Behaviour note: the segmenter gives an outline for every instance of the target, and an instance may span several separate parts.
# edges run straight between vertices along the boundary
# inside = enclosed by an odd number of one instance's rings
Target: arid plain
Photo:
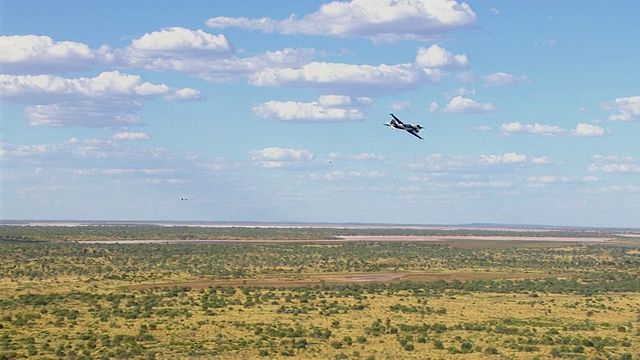
[[[3,225],[0,229],[1,285],[0,352],[1,358],[129,358],[152,359],[195,358],[438,359],[536,359],[559,358],[586,359],[640,359],[640,241],[636,232],[630,230],[461,228],[327,227],[192,226],[147,224],[79,224],[59,226],[31,224],[27,226]]]

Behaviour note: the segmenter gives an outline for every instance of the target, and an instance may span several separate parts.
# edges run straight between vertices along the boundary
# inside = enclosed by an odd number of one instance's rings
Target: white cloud
[[[300,150],[276,147],[269,147],[258,151],[248,152],[252,160],[261,164],[262,167],[269,168],[281,168],[311,161],[314,159],[314,154],[307,150],[306,149]]]
[[[576,126],[576,129],[569,132],[572,136],[581,137],[602,136],[606,134],[607,130],[601,127],[588,124],[584,123],[581,123]]]
[[[330,153],[328,157],[332,160],[342,160],[344,159],[352,161],[380,161],[385,159],[385,156],[373,153],[364,153],[353,155],[344,155],[337,153]]]
[[[47,75],[37,75],[33,76],[27,75],[0,75],[0,95],[13,102],[29,102],[36,98],[46,100],[47,98],[55,100],[59,98],[67,100],[110,97],[133,98],[151,97],[157,95],[170,95],[181,89],[173,89],[164,84],[157,85],[147,82],[143,82],[140,76],[121,73],[117,71],[103,72],[94,78],[83,78],[71,79]],[[192,97],[197,93],[192,92]]]
[[[433,112],[437,111],[450,112],[482,113],[489,112],[493,112],[497,111],[494,105],[490,103],[481,103],[471,99],[460,96],[455,96],[457,97],[452,98],[448,104],[444,108],[440,109],[439,105],[435,102],[430,103],[430,111]]]
[[[191,88],[182,88],[180,89],[176,89],[164,95],[164,98],[169,101],[185,101],[200,100],[204,98],[203,94],[199,90]]]
[[[590,164],[589,167],[589,171],[596,171],[612,173],[640,173],[640,165],[636,164]]]
[[[371,103],[371,99],[367,98],[352,98],[348,96],[330,95],[321,96],[316,102],[307,103],[290,101],[280,102],[274,101],[258,104],[253,107],[253,112],[258,116],[267,119],[286,121],[296,121],[303,122],[307,121],[322,122],[356,121],[365,119],[365,115],[362,109],[366,107]]]
[[[394,110],[401,110],[410,108],[412,105],[410,101],[397,101],[391,104],[391,108]]]
[[[508,181],[499,181],[493,180],[495,181],[460,181],[455,183],[455,187],[462,188],[508,188],[514,186],[514,182]]]
[[[359,171],[351,170],[349,171],[333,171],[323,174],[312,174],[308,177],[312,180],[325,180],[329,181],[348,180],[367,180],[384,178],[388,174],[383,171],[372,170],[366,171]]]
[[[188,160],[190,156],[162,148],[156,147],[149,148],[128,146],[116,140],[141,140],[145,137],[146,133],[119,133],[108,139],[85,139],[71,138],[61,143],[47,144],[20,145],[5,143],[1,143],[3,163],[10,167],[37,167],[46,170],[71,171],[77,173],[85,173],[115,169],[131,169],[140,174],[158,173],[162,170],[172,169],[176,171],[185,167],[193,165],[194,159]]]
[[[605,155],[597,154],[593,156],[593,160],[596,161],[603,162],[612,161],[633,162],[640,162],[640,159],[635,158],[631,156],[608,155]]]
[[[528,157],[524,154],[512,153],[506,153],[502,155],[479,155],[479,162],[483,164],[509,164],[522,163],[527,161]]]
[[[280,65],[265,68],[249,75],[249,83],[255,86],[284,87],[303,87],[315,89],[322,93],[370,96],[392,95],[417,89],[428,83],[438,83],[449,74],[447,70],[456,70],[464,67],[469,63],[465,55],[454,55],[436,44],[427,49],[420,48],[415,63],[404,63],[392,65],[383,64],[377,65],[366,65],[320,62],[310,62],[298,67],[288,67]]]
[[[110,128],[126,128],[132,126],[141,126],[145,124],[136,113],[142,109],[142,105],[138,101],[116,100],[106,100],[101,104],[97,98],[90,100],[86,100],[63,102],[51,104],[30,106],[25,111],[25,116],[31,126],[59,126],[63,127],[74,126]]]
[[[384,160],[385,158],[384,156],[373,153],[363,153],[361,154],[349,156],[346,158],[353,160],[365,161],[374,160]]]
[[[503,124],[500,126],[500,130],[505,133],[529,133],[549,135],[561,135],[566,134],[567,130],[560,128],[562,127],[556,126],[539,124],[529,125],[522,124],[519,122],[514,122],[512,123]]]
[[[545,156],[539,157],[534,157],[519,153],[509,152],[510,153],[485,155],[452,155],[434,154],[427,157],[416,158],[412,159],[402,166],[415,171],[423,171],[435,173],[456,173],[463,172],[472,173],[477,172],[496,171],[530,165],[547,165],[552,163],[551,159]]]
[[[87,69],[92,65],[105,61],[108,57],[108,47],[97,50],[92,49],[85,44],[67,41],[58,42],[47,36],[25,35],[14,35],[12,36],[0,36],[0,67],[4,74],[60,73]]]
[[[0,75],[0,94],[4,101],[33,105],[25,109],[26,116],[31,125],[103,127],[124,127],[143,124],[136,114],[141,108],[141,101],[151,99],[160,94],[169,100],[198,100],[202,97],[198,90],[186,88],[176,89],[163,84],[155,84],[144,82],[140,76],[125,74],[115,71],[102,73],[95,77],[71,79],[47,75]]]
[[[552,164],[553,162],[550,158],[546,156],[544,156],[540,157],[532,158],[531,161],[534,164],[544,165],[545,164]]]
[[[416,64],[421,67],[428,68],[455,69],[463,68],[468,66],[469,62],[466,55],[455,55],[443,48],[437,45],[433,45],[427,48],[420,47],[416,58]]]
[[[192,75],[210,82],[219,83],[225,83],[248,77],[249,75],[267,68],[290,66],[299,66],[310,61],[315,55],[315,51],[311,49],[295,49],[287,48],[283,50],[267,52],[246,58],[238,57],[236,49],[224,35],[214,35],[201,30],[194,30],[178,27],[171,27],[154,32],[148,33],[137,39],[132,40],[131,44],[125,48],[113,51],[114,64],[122,68],[132,68],[156,71],[172,71]]]
[[[250,153],[252,160],[309,160],[313,159],[314,155],[307,150],[299,150],[283,148],[275,147],[271,147]]]
[[[576,177],[564,176],[542,175],[544,176],[532,176],[525,179],[530,183],[526,186],[534,188],[544,188],[548,187],[553,184],[569,183],[573,183],[579,180]],[[589,180],[581,180],[587,182]]]
[[[629,186],[617,185],[613,185],[594,189],[590,189],[582,191],[581,192],[589,194],[602,194],[617,193],[624,192],[633,193],[640,192],[640,186],[628,185]]]
[[[307,87],[316,89],[324,93],[335,94],[365,95],[388,94],[395,94],[415,89],[429,81],[428,75],[423,71],[412,64],[387,65],[383,64],[378,66],[317,62],[311,62],[299,68],[271,68],[251,75],[250,83],[255,86],[286,87]]]
[[[449,100],[457,96],[466,96],[473,95],[477,94],[475,89],[468,89],[464,87],[461,87],[448,92],[444,92],[444,97]]]
[[[618,111],[618,114],[610,115],[608,119],[610,121],[636,121],[640,120],[640,96],[633,96],[629,97],[621,98],[616,98],[613,103],[607,104],[604,109],[609,109],[613,110]]]
[[[285,34],[300,34],[329,36],[341,38],[366,38],[376,42],[387,42],[405,40],[432,40],[454,30],[473,26],[476,21],[476,15],[468,4],[447,0],[353,0],[349,2],[335,1],[321,6],[317,12],[306,15],[300,19],[295,14],[284,20],[276,20],[268,18],[255,19],[219,17],[209,19],[206,23],[209,27],[215,28],[236,27],[249,30],[260,30],[264,32],[277,32]]]
[[[148,33],[139,38],[132,41],[129,49],[136,52],[150,53],[157,57],[181,57],[198,52],[200,56],[204,55],[213,56],[220,55],[225,56],[234,52],[233,48],[224,35],[214,35],[207,33],[202,30],[191,30],[179,27],[169,27],[156,32]]]
[[[575,129],[565,129],[558,126],[552,125],[539,124],[537,123],[532,125],[528,124],[523,124],[519,122],[512,122],[514,123],[501,124],[500,129],[504,134],[525,133],[554,136],[586,137],[602,136],[607,134],[607,130],[598,126],[582,123],[578,124]]]
[[[112,136],[111,137],[112,140],[126,140],[135,141],[144,140],[148,140],[151,138],[150,137],[147,133],[143,132],[120,132],[122,133],[117,133]]]
[[[640,159],[629,156],[605,155],[595,154],[593,158],[594,163],[589,165],[588,171],[592,172],[619,173],[640,173]]]
[[[482,76],[480,76],[486,87],[496,87],[512,85],[525,82],[528,82],[528,78],[524,75],[520,76],[509,74],[502,72],[495,73]]]

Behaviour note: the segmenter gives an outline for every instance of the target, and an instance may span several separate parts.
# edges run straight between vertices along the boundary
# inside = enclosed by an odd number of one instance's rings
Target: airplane
[[[416,125],[410,124],[405,124],[401,121],[393,114],[391,112],[392,121],[391,119],[388,123],[382,124],[388,126],[389,126],[396,129],[403,130],[404,130],[422,140],[423,138],[417,134],[423,128],[421,125],[417,124]]]

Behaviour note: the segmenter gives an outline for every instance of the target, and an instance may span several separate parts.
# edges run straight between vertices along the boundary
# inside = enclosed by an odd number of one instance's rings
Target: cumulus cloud
[[[108,46],[97,50],[91,48],[85,44],[67,41],[57,41],[47,36],[25,35],[14,35],[12,36],[0,36],[0,67],[3,74],[30,74],[61,73],[84,70],[95,64],[108,61],[109,55]]]
[[[528,161],[528,157],[524,154],[512,153],[506,153],[502,155],[479,155],[479,162],[482,164],[509,164],[522,163]]]
[[[209,27],[216,28],[237,27],[248,30],[259,30],[265,32],[276,32],[284,34],[297,34],[331,36],[341,38],[365,38],[377,42],[390,42],[404,40],[432,40],[452,31],[473,26],[476,21],[476,15],[468,4],[449,0],[353,0],[348,2],[336,1],[323,5],[315,12],[299,18],[295,14],[284,20],[276,20],[269,18],[254,19],[222,17],[211,18],[206,23]]]
[[[269,168],[282,168],[287,166],[296,165],[302,162],[307,162],[314,159],[314,154],[307,150],[306,149],[300,150],[276,147],[270,147],[257,151],[249,152],[249,155],[254,162],[258,162],[262,167]]]
[[[132,141],[149,140],[151,139],[149,135],[147,133],[143,132],[122,132],[112,135],[111,138],[113,140],[125,140]]]
[[[202,30],[193,30],[177,27],[172,27],[145,34],[139,38],[132,40],[130,45],[125,48],[114,50],[114,57],[116,65],[124,67],[139,68],[157,71],[195,72],[200,68],[206,66],[206,62],[211,62],[232,57],[236,51],[224,35],[215,35],[207,33]]]
[[[141,38],[132,40],[129,49],[135,52],[150,53],[157,57],[185,57],[191,54],[195,54],[213,56],[219,55],[224,56],[234,52],[233,48],[224,35],[215,35],[207,33],[202,30],[194,30],[178,27],[169,27],[158,31],[145,34]]]
[[[508,181],[499,181],[496,180],[492,181],[460,181],[455,183],[455,187],[462,188],[508,188],[514,186],[514,182]]]
[[[446,99],[450,99],[456,96],[466,96],[473,95],[477,94],[475,89],[468,89],[464,87],[460,87],[451,91],[446,92],[445,91],[444,96]]]
[[[78,172],[86,172],[92,169],[136,169],[141,171],[147,169],[163,169],[176,167],[188,157],[174,153],[169,157],[170,150],[156,147],[152,148],[132,147],[113,140],[119,137],[143,137],[134,133],[122,133],[109,139],[90,138],[86,139],[71,138],[61,143],[24,145],[2,143],[3,161],[9,166],[26,166],[50,169],[54,168]]]
[[[25,111],[26,117],[31,125],[103,127],[124,127],[143,124],[136,114],[141,108],[141,101],[163,96],[169,100],[195,100],[201,98],[200,92],[190,88],[176,89],[163,84],[155,84],[144,82],[140,76],[111,71],[102,73],[95,77],[70,79],[48,75],[0,75],[0,95],[4,101],[31,105]]]
[[[300,66],[311,61],[316,54],[314,49],[286,49],[267,52],[247,57],[239,57],[233,44],[223,35],[211,34],[199,29],[195,30],[179,27],[170,27],[151,32],[132,40],[130,44],[124,48],[112,49],[105,45],[96,50],[85,44],[66,41],[58,41],[46,36],[25,35],[15,36],[0,36],[0,66],[4,74],[47,74],[86,70],[95,65],[103,65],[123,69],[139,69],[162,72],[171,71],[195,76],[214,83],[224,83],[246,78],[251,74],[268,68]]]
[[[510,152],[502,154],[462,155],[454,155],[434,154],[426,157],[416,158],[402,166],[411,170],[418,171],[438,173],[468,173],[494,171],[501,171],[505,169],[511,169],[524,166],[539,166],[551,164],[554,162],[546,156],[536,157],[514,152]]]
[[[607,134],[607,130],[601,127],[585,123],[581,123],[576,126],[576,129],[568,131],[571,136],[581,137],[602,136]]]
[[[368,96],[392,95],[417,89],[426,84],[439,82],[451,71],[461,69],[467,65],[468,61],[465,55],[454,55],[436,44],[427,49],[420,48],[415,63],[367,65],[321,62],[310,62],[297,67],[278,66],[268,67],[249,76],[249,83],[255,86],[280,87],[299,87],[312,88],[324,94],[334,94]]]
[[[604,155],[598,154],[593,156],[594,163],[590,164],[588,168],[590,172],[621,173],[640,173],[640,159],[630,156]]]
[[[178,27],[171,27],[146,34],[139,38],[132,40],[130,45],[122,49],[113,50],[113,65],[123,68],[132,68],[156,71],[171,71],[195,76],[210,82],[219,83],[229,82],[248,77],[251,74],[265,69],[274,67],[299,66],[310,61],[315,55],[315,49],[295,49],[287,48],[282,50],[270,51],[250,57],[239,57],[233,44],[223,35],[214,35],[201,30],[194,30]]]
[[[519,122],[514,122],[500,125],[500,129],[504,134],[525,133],[552,136],[586,137],[602,136],[607,134],[607,129],[589,124],[583,123],[578,124],[575,129],[565,129],[559,126],[540,124],[523,124]]]
[[[591,180],[579,179],[575,177],[567,176],[541,175],[543,176],[531,176],[526,178],[528,183],[527,187],[534,188],[546,188],[554,184],[571,183],[575,183],[580,181],[587,182]]]
[[[391,108],[394,110],[401,110],[410,108],[412,105],[410,101],[397,101],[391,104]]]
[[[361,161],[380,161],[385,159],[385,156],[373,153],[364,153],[353,155],[347,155],[336,153],[330,153],[328,157],[331,160],[338,160]]]
[[[348,96],[332,95],[325,95],[319,97],[318,101],[309,103],[289,101],[282,102],[274,101],[258,104],[253,107],[253,112],[258,116],[267,119],[286,121],[303,122],[327,122],[354,121],[363,120],[365,116],[363,109],[371,103],[371,99],[365,97],[353,98]]]
[[[466,55],[455,55],[443,48],[437,45],[432,45],[431,47],[427,48],[420,47],[416,59],[416,65],[426,68],[436,68],[451,69],[449,68],[457,69],[466,67],[469,63],[468,59]]]
[[[348,171],[343,171],[337,170],[322,174],[310,174],[309,177],[312,180],[341,181],[339,180],[373,180],[383,178],[387,176],[387,172],[375,170],[361,171],[352,170]]]
[[[481,103],[471,99],[460,96],[455,96],[457,97],[452,98],[448,104],[444,108],[440,108],[440,106],[435,102],[431,103],[430,108],[431,113],[432,112],[440,111],[447,112],[480,113],[493,112],[497,111],[494,105],[490,103]]]
[[[640,96],[630,96],[632,97],[617,98],[611,103],[604,105],[605,109],[611,110],[618,111],[618,113],[609,116],[608,121],[636,121],[640,120]]]
[[[527,77],[523,75],[520,76],[516,75],[509,74],[502,72],[498,72],[491,74],[481,76],[482,81],[486,87],[497,87],[513,85],[520,83],[528,82],[529,81]]]
[[[191,88],[180,88],[173,91],[168,92],[164,97],[167,101],[186,101],[199,100],[204,98],[203,94],[199,90]]]
[[[376,66],[368,65],[357,65],[337,63],[311,62],[299,68],[271,68],[256,73],[250,76],[250,83],[255,86],[284,87],[306,87],[313,88],[328,94],[372,95],[395,94],[415,89],[429,81],[428,75],[423,71],[412,64],[388,65],[384,64]]]

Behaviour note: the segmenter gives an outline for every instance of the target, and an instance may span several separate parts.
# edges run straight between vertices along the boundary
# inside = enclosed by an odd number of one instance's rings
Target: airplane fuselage
[[[402,130],[406,131],[420,139],[424,139],[418,135],[418,132],[423,128],[421,125],[417,124],[406,124],[399,120],[394,114],[389,114],[393,117],[392,118],[389,122],[384,124],[385,125],[391,127],[395,129]]]

